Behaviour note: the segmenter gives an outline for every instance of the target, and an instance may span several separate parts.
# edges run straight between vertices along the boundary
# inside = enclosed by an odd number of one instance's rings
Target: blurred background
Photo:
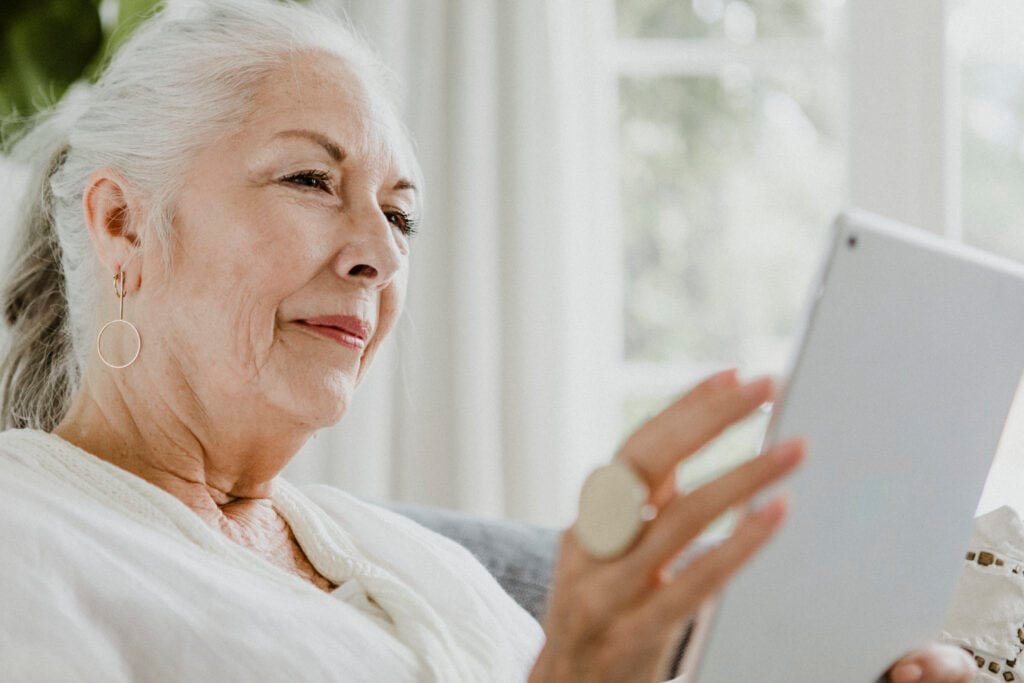
[[[414,244],[408,310],[341,425],[318,433],[286,471],[292,480],[329,482],[366,497],[416,502],[558,526],[572,522],[578,489],[588,470],[610,458],[627,434],[706,374],[733,365],[745,376],[784,372],[833,215],[849,204],[872,210],[1013,259],[1024,259],[1024,5],[1008,0],[337,0],[319,3],[344,12],[397,75],[395,96],[416,138],[427,179],[427,216]],[[5,114],[26,114],[57,99],[75,81],[88,81],[138,19],[161,4],[150,0],[6,0],[0,12],[0,106]],[[681,485],[693,486],[756,452],[767,418],[761,413],[682,466]],[[1024,467],[1001,455],[982,507],[1024,498]],[[0,203],[0,222],[8,230],[20,173],[8,163],[0,171],[10,197]],[[1003,451],[1019,453],[1024,443],[1006,438]]]

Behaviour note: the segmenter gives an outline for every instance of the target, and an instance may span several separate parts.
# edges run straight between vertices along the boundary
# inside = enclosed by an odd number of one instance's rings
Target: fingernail
[[[732,385],[737,382],[737,368],[729,368],[712,375],[707,382],[714,388],[720,388]]]
[[[923,670],[918,664],[906,664],[895,669],[891,676],[893,683],[914,683],[921,680],[923,676]]]
[[[804,444],[802,440],[798,438],[784,442],[776,447],[772,455],[772,457],[776,464],[782,467],[788,467],[794,465],[802,458],[804,451]]]
[[[748,383],[742,387],[742,393],[747,396],[765,395],[765,401],[774,393],[774,379],[770,376],[763,376]]]
[[[772,500],[760,508],[756,513],[759,521],[769,527],[776,525],[781,520],[785,513],[786,509],[786,501],[783,495]]]

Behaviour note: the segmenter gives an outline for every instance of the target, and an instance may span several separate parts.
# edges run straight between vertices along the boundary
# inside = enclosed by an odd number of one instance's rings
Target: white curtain
[[[399,76],[405,119],[414,133],[426,177],[426,217],[414,241],[407,310],[386,348],[381,351],[342,424],[319,433],[285,473],[296,481],[323,481],[372,498],[410,501],[558,526],[572,522],[579,485],[588,470],[613,455],[622,412],[612,389],[620,328],[619,254],[613,229],[614,191],[610,173],[614,108],[602,51],[605,4],[578,0],[350,0],[343,4],[351,19]]]

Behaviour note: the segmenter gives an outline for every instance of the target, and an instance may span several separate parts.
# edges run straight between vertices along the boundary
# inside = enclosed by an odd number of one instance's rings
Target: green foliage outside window
[[[59,100],[71,84],[81,79],[94,80],[103,65],[139,21],[160,6],[160,0],[124,0],[107,6],[117,10],[113,21],[103,21],[101,9],[106,9],[100,0],[4,0],[0,13],[0,117],[9,122],[7,132],[13,132],[27,117]]]
[[[762,75],[738,66],[717,76],[621,78],[620,131],[626,286],[624,318],[626,360],[654,363],[697,363],[709,366],[737,363],[751,372],[781,372],[808,293],[809,286],[834,213],[841,208],[844,180],[839,81],[832,69],[789,69]]]
[[[631,38],[712,39],[719,38],[749,40],[783,38],[805,38],[818,35],[827,21],[827,14],[837,2],[828,0],[617,0],[618,29],[620,37]]]

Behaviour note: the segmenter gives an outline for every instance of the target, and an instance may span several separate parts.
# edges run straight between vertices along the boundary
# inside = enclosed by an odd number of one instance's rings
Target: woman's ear
[[[136,196],[130,183],[118,172],[109,168],[101,168],[92,173],[83,194],[83,207],[86,223],[94,249],[99,259],[112,273],[125,268],[131,256],[137,251],[140,244],[139,228],[141,213]],[[128,273],[127,285],[130,290],[141,277],[141,273]]]

